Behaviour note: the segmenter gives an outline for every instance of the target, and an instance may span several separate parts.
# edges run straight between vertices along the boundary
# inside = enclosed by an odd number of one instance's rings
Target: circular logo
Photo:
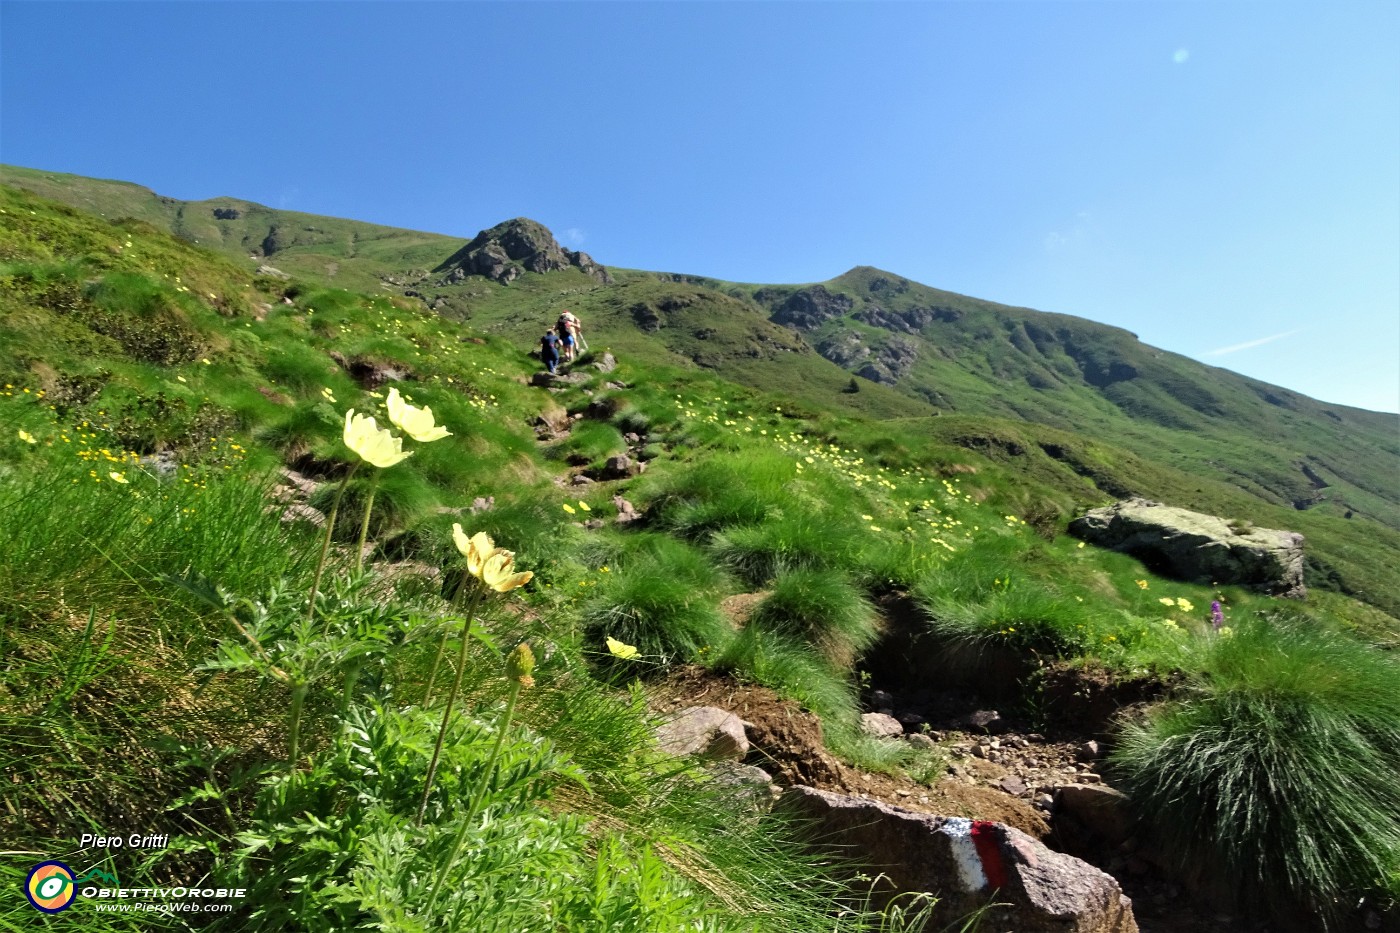
[[[57,913],[69,908],[76,897],[76,885],[72,871],[66,864],[56,861],[48,861],[35,865],[26,879],[25,892],[28,899],[35,908],[46,913]]]

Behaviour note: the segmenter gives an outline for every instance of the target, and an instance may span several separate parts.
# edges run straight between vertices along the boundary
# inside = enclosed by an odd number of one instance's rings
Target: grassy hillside
[[[859,727],[861,675],[889,630],[878,600],[906,599],[924,641],[952,649],[969,670],[1013,659],[1028,704],[1047,665],[1187,685],[1124,734],[1114,776],[1140,798],[1146,830],[1168,858],[1235,878],[1253,906],[1343,922],[1358,897],[1400,897],[1400,806],[1395,798],[1400,686],[1394,619],[1347,597],[1321,591],[1304,604],[1176,582],[1058,534],[1066,507],[1115,483],[1191,484],[1190,474],[1067,431],[1015,421],[932,414],[926,402],[851,377],[725,287],[620,272],[611,288],[570,272],[475,284],[467,320],[428,312],[420,302],[265,276],[138,219],[111,221],[11,188],[0,188],[0,627],[0,767],[19,778],[0,790],[0,834],[12,842],[0,870],[16,886],[39,856],[156,884],[206,877],[253,892],[226,917],[126,916],[79,904],[85,929],[521,930],[540,919],[576,931],[798,930],[861,933],[922,927],[868,910],[838,864],[804,861],[796,827],[752,809],[703,767],[660,754],[650,736],[647,687],[686,663],[775,690],[820,716],[829,749],[850,765],[931,786],[945,776],[945,751],[864,736]],[[585,311],[595,352],[566,384],[535,388],[525,340],[563,302]],[[76,841],[91,831],[172,834],[168,849],[93,853]],[[391,424],[407,458],[384,457],[345,428],[352,411]],[[1226,482],[1196,479],[1196,492],[1225,506],[1256,501]],[[602,461],[625,449],[649,465],[642,474],[610,479]],[[394,413],[400,394],[451,434],[436,436]],[[1339,518],[1338,564],[1349,546],[1389,555],[1391,546],[1340,535],[1359,525]],[[7,924],[30,925],[38,915],[22,900],[2,907]],[[756,604],[741,628],[721,608],[734,596]],[[622,361],[608,374],[591,367],[606,344]],[[618,496],[644,515],[624,525]]]
[[[1142,344],[1129,332],[1068,316],[1010,307],[946,292],[865,266],[818,285],[745,285],[689,276],[614,269],[608,286],[576,269],[523,276],[506,286],[474,274],[454,283],[437,268],[464,244],[460,240],[226,201],[179,202],[130,185],[0,166],[0,179],[107,216],[139,218],[186,240],[224,251],[236,265],[251,269],[265,261],[310,281],[419,298],[443,316],[528,349],[564,306],[583,317],[591,344],[648,364],[704,371],[821,413],[888,422],[893,442],[919,448],[952,442],[1021,473],[1059,515],[1131,494],[1301,532],[1309,540],[1309,585],[1349,593],[1400,616],[1400,483],[1400,417],[1324,403]]]

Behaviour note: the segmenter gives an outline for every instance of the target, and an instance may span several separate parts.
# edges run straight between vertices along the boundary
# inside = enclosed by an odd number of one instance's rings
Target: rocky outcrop
[[[959,320],[964,314],[957,309],[945,306],[917,307],[896,311],[890,311],[872,304],[853,315],[854,319],[882,329],[909,334],[916,334],[935,321],[950,323]]]
[[[986,928],[1024,933],[1137,933],[1132,905],[1113,878],[1081,860],[1051,850],[1027,834],[1001,823],[933,815],[807,787],[786,789],[779,804],[812,821],[812,835],[818,845],[836,849],[866,875],[877,878],[871,898],[881,905],[908,891],[936,893],[938,900],[926,930],[940,930],[985,908]]]
[[[526,271],[540,273],[576,268],[603,284],[611,284],[612,280],[606,269],[592,260],[586,253],[571,251],[560,246],[548,229],[532,220],[516,218],[481,232],[470,242],[432,271],[446,274],[440,285],[458,284],[470,275],[480,275],[502,284],[509,284]]]
[[[810,331],[829,319],[845,315],[854,307],[854,300],[848,296],[831,292],[822,285],[814,285],[794,293],[775,309],[770,319],[776,323]]]
[[[1195,583],[1248,585],[1269,594],[1298,598],[1307,595],[1303,580],[1303,535],[1294,532],[1253,527],[1245,523],[1181,509],[1137,497],[1092,510],[1069,524],[1069,533],[1086,541],[1138,557],[1155,570]]]
[[[872,381],[890,385],[894,385],[910,371],[918,357],[917,343],[906,337],[892,336],[875,352],[874,357],[857,370],[856,374]]]

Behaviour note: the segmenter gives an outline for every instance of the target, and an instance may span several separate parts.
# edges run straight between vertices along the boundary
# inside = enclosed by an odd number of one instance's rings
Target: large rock
[[[940,930],[985,907],[984,929],[1022,933],[1137,933],[1131,902],[1113,878],[1079,859],[1051,850],[1032,837],[1003,824],[927,814],[807,787],[785,789],[781,805],[814,821],[813,832],[820,845],[833,847],[865,874],[879,879],[871,894],[878,907],[905,893],[929,892],[939,898],[926,930]]]
[[[1139,498],[1133,498],[1091,511],[1070,523],[1068,532],[1086,541],[1136,556],[1154,569],[1200,584],[1237,584],[1251,586],[1270,594],[1298,598],[1307,594],[1303,581],[1303,535],[1294,532],[1260,528]]]
[[[714,707],[689,707],[679,711],[656,729],[658,746],[664,751],[679,756],[699,755],[707,758],[740,760],[748,753],[749,745],[743,721],[730,712]]]

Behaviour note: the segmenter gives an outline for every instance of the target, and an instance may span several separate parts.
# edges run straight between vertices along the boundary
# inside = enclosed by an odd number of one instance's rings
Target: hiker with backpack
[[[556,327],[564,343],[568,359],[571,361],[575,359],[580,349],[586,349],[586,345],[583,341],[581,330],[581,322],[570,310],[564,309],[560,314]]]

